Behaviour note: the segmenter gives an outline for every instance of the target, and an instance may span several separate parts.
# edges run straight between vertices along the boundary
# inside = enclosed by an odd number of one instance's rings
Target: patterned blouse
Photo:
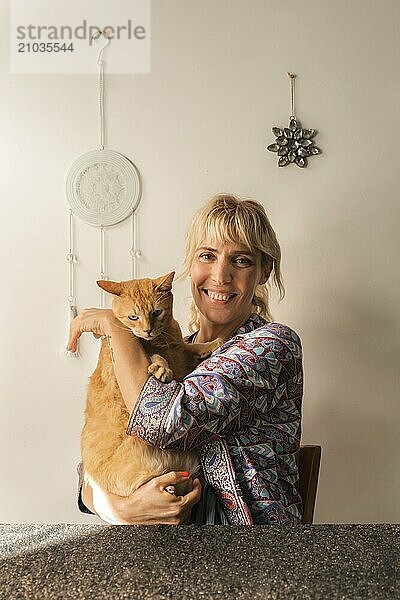
[[[130,417],[127,432],[154,446],[168,450],[197,450],[206,480],[217,498],[228,523],[234,525],[269,524],[301,524],[302,502],[298,490],[298,471],[296,459],[300,449],[302,388],[303,382],[301,342],[297,334],[289,327],[278,323],[269,323],[257,314],[252,314],[247,322],[239,328],[229,340],[181,381],[161,382],[151,376],[146,382]]]

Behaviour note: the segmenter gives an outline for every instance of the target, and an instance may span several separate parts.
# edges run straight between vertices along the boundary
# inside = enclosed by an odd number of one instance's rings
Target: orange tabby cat
[[[103,339],[97,366],[89,382],[84,426],[81,437],[81,451],[86,481],[104,491],[126,496],[132,494],[138,487],[154,477],[170,471],[189,471],[192,475],[201,473],[197,452],[168,451],[156,448],[126,434],[129,416],[114,374],[110,349],[107,339]],[[174,378],[179,380],[195,368],[203,355],[209,354],[224,342],[219,339],[209,343],[199,344],[188,344],[183,341],[181,330],[172,313],[173,297],[171,291],[174,272],[156,279],[145,279],[119,282],[97,281],[100,287],[113,295],[112,309],[116,317],[140,339],[151,361],[148,371],[162,381],[169,381]],[[186,485],[181,486],[176,492],[180,494],[187,492]]]

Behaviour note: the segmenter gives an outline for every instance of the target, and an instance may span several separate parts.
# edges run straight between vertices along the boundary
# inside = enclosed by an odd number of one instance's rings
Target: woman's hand
[[[98,338],[108,334],[112,328],[116,326],[122,329],[125,329],[124,325],[115,316],[112,310],[108,309],[89,308],[83,310],[78,316],[73,319],[70,325],[70,332],[67,350],[74,352],[76,352],[77,346],[77,341],[83,332],[91,332]]]
[[[136,524],[148,525],[155,524],[184,525],[189,523],[191,510],[201,497],[201,485],[199,479],[183,476],[178,472],[171,472],[154,478],[140,487],[130,497],[123,497],[113,494],[103,494],[104,498],[98,499],[98,491],[96,491],[96,499],[93,504],[92,491],[89,485],[85,484],[82,488],[82,501],[101,518],[107,522],[131,525]],[[189,492],[183,496],[175,496],[164,490],[169,485],[175,485],[183,482],[189,483]],[[96,506],[97,502],[101,506]]]

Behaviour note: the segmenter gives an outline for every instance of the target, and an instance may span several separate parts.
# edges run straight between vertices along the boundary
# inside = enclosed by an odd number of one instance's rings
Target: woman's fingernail
[[[189,472],[187,471],[182,471],[177,473],[184,477],[188,477],[189,476]]]

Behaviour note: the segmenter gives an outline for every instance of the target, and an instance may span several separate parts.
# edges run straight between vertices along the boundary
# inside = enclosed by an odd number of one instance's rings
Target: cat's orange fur
[[[147,444],[126,434],[129,415],[121,395],[114,372],[108,339],[103,339],[97,366],[89,382],[84,426],[81,437],[81,451],[86,480],[95,482],[102,490],[124,496],[130,495],[141,485],[154,477],[170,471],[187,471],[194,475],[202,474],[197,452],[166,451]],[[135,334],[141,341],[152,362],[148,371],[163,382],[174,378],[179,380],[195,368],[202,356],[210,353],[223,343],[220,339],[204,344],[188,344],[184,342],[180,328],[172,314],[173,299],[171,291],[174,272],[156,279],[145,279],[120,282],[98,281],[99,286],[113,295],[112,309],[117,318]],[[176,487],[176,493],[183,494],[188,489],[183,485]],[[131,320],[127,316],[137,316],[137,320]],[[151,331],[151,337],[144,331]],[[163,311],[157,317],[157,311]]]

